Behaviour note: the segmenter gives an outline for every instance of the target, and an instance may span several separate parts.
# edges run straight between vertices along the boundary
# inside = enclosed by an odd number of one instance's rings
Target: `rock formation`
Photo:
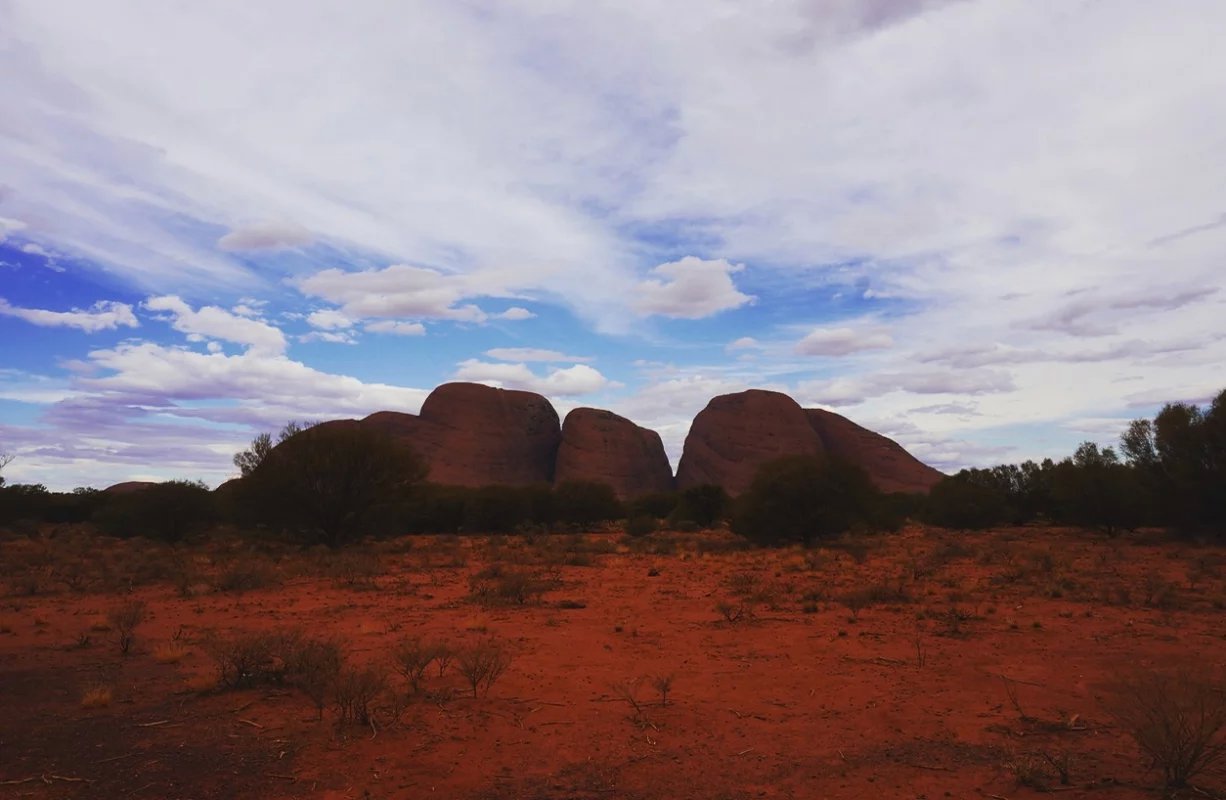
[[[670,491],[673,487],[672,471],[659,435],[609,411],[590,408],[577,408],[568,413],[562,427],[562,440],[557,454],[555,481],[590,481],[606,483],[623,499],[635,497],[648,493]]]
[[[517,485],[551,482],[561,433],[558,415],[547,399],[531,392],[499,389],[474,383],[449,383],[438,387],[425,399],[419,416],[393,412],[378,412],[362,420],[361,424],[407,441],[430,466],[428,480],[435,483],[466,486],[480,486],[492,484]]]
[[[679,489],[705,484],[718,484],[734,497],[748,488],[757,470],[762,464],[785,455],[823,455],[824,449],[818,433],[813,429],[805,412],[790,396],[776,392],[756,389],[715,397],[694,420],[687,436],[678,469],[676,482]]]
[[[863,467],[880,491],[889,492],[924,493],[944,477],[942,473],[918,460],[893,440],[865,428],[835,413],[818,409],[806,409],[805,411],[814,430],[818,435],[827,453]]]

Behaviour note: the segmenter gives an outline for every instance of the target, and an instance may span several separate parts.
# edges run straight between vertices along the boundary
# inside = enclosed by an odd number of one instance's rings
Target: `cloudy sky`
[[[381,409],[416,411],[430,387],[454,379],[541,391],[563,412],[580,404],[609,408],[659,431],[675,461],[693,415],[714,395],[752,387],[775,388],[889,434],[942,470],[1068,453],[1085,438],[1110,444],[1126,420],[1152,414],[1164,400],[1204,401],[1226,385],[1226,31],[1226,3],[1212,0],[844,0],[583,0],[336,2],[313,0],[0,0],[0,450],[16,455],[5,476],[61,489],[128,479],[199,478],[215,484],[234,473],[229,458],[255,434],[294,419],[356,417]]]

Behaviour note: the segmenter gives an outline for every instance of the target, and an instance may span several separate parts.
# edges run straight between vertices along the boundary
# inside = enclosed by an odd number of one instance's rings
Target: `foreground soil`
[[[113,541],[70,528],[7,536],[0,544],[6,593],[0,606],[0,797],[59,798],[801,798],[1021,798],[1051,789],[1071,797],[1134,798],[1160,796],[1159,780],[1113,715],[1120,680],[1133,672],[1226,662],[1225,587],[1222,551],[1140,535],[1112,542],[1083,531],[1036,528],[960,533],[911,528],[897,534],[809,550],[743,550],[728,533],[662,534],[632,541],[616,533],[532,537],[412,537],[333,554],[223,537],[174,549],[137,540]],[[303,693],[282,684],[223,691],[208,643],[247,631],[291,630],[342,640],[351,663],[387,666],[393,690],[380,699],[370,725],[341,724],[333,707],[320,719]],[[396,643],[412,635],[461,646],[490,639],[506,644],[514,660],[488,692],[476,697],[454,667],[430,666],[423,689],[413,696],[389,666]],[[134,599],[149,609],[128,655],[121,655],[109,612]],[[496,596],[506,574],[531,578],[525,602]],[[1202,775],[1201,792],[1226,794],[1226,777]],[[666,704],[655,684],[672,676]]]

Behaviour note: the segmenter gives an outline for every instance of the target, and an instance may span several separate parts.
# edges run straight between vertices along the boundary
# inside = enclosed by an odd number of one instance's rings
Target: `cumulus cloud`
[[[554,350],[535,348],[494,348],[484,352],[488,357],[503,361],[538,362],[561,362],[578,363],[591,362],[591,358],[570,355]]]
[[[742,270],[744,265],[734,265],[724,259],[704,260],[691,255],[678,261],[662,264],[652,269],[651,274],[658,277],[642,281],[636,287],[636,308],[642,315],[655,315],[688,319],[697,319],[742,306],[753,301],[754,297],[741,293],[734,284],[731,275]]]
[[[272,223],[264,223],[233,229],[218,239],[217,245],[221,250],[235,252],[286,249],[303,247],[312,243],[314,238],[310,232],[296,225]]]
[[[889,348],[893,345],[893,339],[882,329],[876,328],[859,330],[848,327],[838,328],[817,328],[808,334],[795,345],[795,352],[802,355],[821,356],[843,356],[865,351]]]
[[[142,305],[146,310],[167,313],[167,319],[175,330],[188,334],[189,339],[213,338],[244,345],[262,353],[277,354],[284,352],[287,344],[284,334],[278,329],[260,320],[237,315],[225,309],[215,306],[203,306],[195,310],[176,295],[149,297]]]
[[[758,349],[761,345],[758,340],[752,337],[746,336],[737,339],[729,343],[725,346],[725,350],[729,352]]]
[[[41,327],[67,327],[74,328],[90,333],[122,327],[136,328],[140,325],[130,305],[111,301],[100,301],[88,309],[74,309],[70,311],[56,311],[13,306],[7,301],[0,297],[0,315],[17,318]]]
[[[529,310],[521,307],[512,307],[493,316],[500,319],[511,321],[520,321],[534,318],[538,315]]]
[[[306,316],[306,322],[313,328],[328,330],[345,329],[353,327],[354,321],[343,313],[334,309],[325,309],[312,312]]]
[[[455,380],[483,383],[504,388],[518,389],[536,392],[548,396],[570,396],[590,394],[609,386],[611,382],[597,370],[584,364],[576,364],[570,367],[550,369],[544,376],[537,375],[525,363],[496,363],[484,362],[477,359],[469,359],[460,363],[454,376]]]
[[[298,288],[306,295],[323,299],[340,306],[343,313],[354,318],[380,318],[445,319],[470,322],[483,322],[488,318],[484,311],[471,304],[458,305],[468,292],[466,281],[462,276],[444,274],[436,270],[406,265],[393,265],[383,269],[351,272],[333,268],[321,271],[298,282]]]
[[[369,332],[406,336],[420,336],[426,333],[425,327],[422,323],[390,320],[384,320],[367,324],[364,329]]]

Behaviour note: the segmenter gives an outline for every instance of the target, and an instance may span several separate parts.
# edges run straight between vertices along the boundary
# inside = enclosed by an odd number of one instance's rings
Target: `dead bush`
[[[474,699],[480,693],[488,694],[489,689],[501,676],[509,666],[512,660],[512,655],[504,643],[491,638],[470,646],[459,651],[455,657],[457,669],[470,685]]]
[[[393,669],[408,681],[412,694],[419,693],[424,674],[431,662],[435,660],[438,651],[436,645],[425,641],[418,637],[409,637],[398,643],[393,652]]]
[[[111,610],[108,614],[108,621],[111,627],[115,630],[121,653],[126,655],[130,650],[135,640],[135,629],[147,618],[147,606],[143,601],[131,600]]]
[[[263,683],[280,682],[285,678],[287,658],[302,639],[296,632],[244,632],[229,638],[208,634],[204,644],[206,651],[217,664],[219,686],[229,689],[243,688]]]
[[[216,579],[215,586],[218,591],[238,593],[266,588],[275,585],[278,581],[276,573],[271,565],[259,559],[244,559],[231,564],[221,571]]]
[[[295,642],[284,658],[284,672],[286,681],[300,690],[311,700],[317,711],[318,719],[322,719],[323,711],[330,693],[335,685],[344,665],[344,651],[339,641],[320,639],[308,639]]]
[[[1150,759],[1153,766],[1162,769],[1165,785],[1170,788],[1184,787],[1194,777],[1226,759],[1226,690],[1220,678],[1200,671],[1181,670],[1172,674],[1153,672],[1136,673],[1118,685],[1111,712]]]
[[[355,723],[366,725],[373,725],[373,716],[375,703],[386,689],[386,673],[374,664],[359,668],[349,667],[341,670],[335,682],[335,699],[342,724]]]
[[[557,580],[549,580],[535,572],[520,570],[509,570],[497,565],[493,565],[475,574],[470,582],[471,596],[479,602],[489,605],[524,605],[538,600],[544,592],[556,585]]]

